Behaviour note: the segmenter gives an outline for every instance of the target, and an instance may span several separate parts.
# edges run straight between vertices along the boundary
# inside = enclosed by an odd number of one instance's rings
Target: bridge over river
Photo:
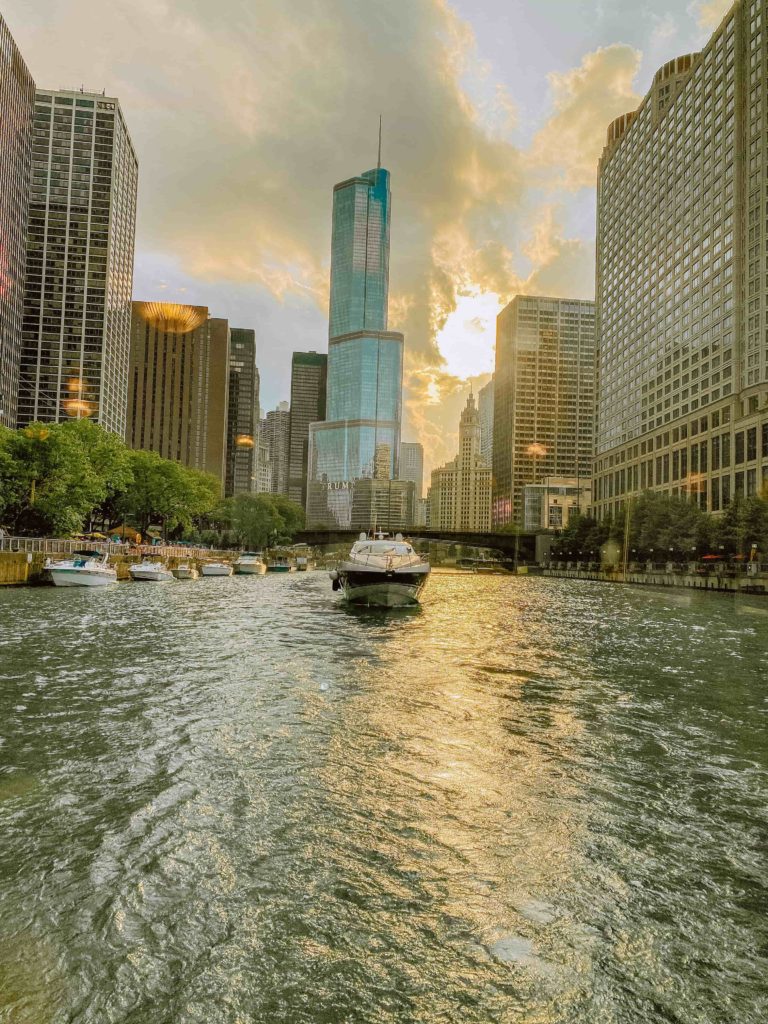
[[[428,541],[483,548],[487,548],[500,553],[506,559],[512,560],[516,557],[522,563],[535,561],[535,533],[521,533],[517,536],[511,533],[487,532],[456,532],[438,531],[419,527],[406,532],[411,542]],[[295,541],[319,547],[332,544],[347,543],[352,544],[360,534],[357,530],[305,530],[296,535]]]

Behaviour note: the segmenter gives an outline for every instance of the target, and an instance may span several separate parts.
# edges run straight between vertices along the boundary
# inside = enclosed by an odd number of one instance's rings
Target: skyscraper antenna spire
[[[378,147],[378,151],[377,170],[380,170],[381,166],[381,151],[382,129],[382,116],[380,113],[379,122]]]

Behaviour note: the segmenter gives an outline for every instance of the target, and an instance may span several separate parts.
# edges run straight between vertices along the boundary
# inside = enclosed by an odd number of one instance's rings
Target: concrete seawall
[[[552,569],[544,568],[542,576],[560,579],[577,579],[603,582],[686,589],[707,590],[717,592],[756,594],[768,595],[768,572],[749,576],[745,571],[737,574],[717,573],[694,574],[662,571],[630,572],[625,575],[620,571],[598,571],[569,569]]]
[[[45,585],[51,582],[44,566],[47,559],[56,560],[68,557],[67,553],[17,552],[0,551],[0,586],[27,585]],[[109,563],[117,569],[119,581],[130,579],[129,566],[142,560],[143,554],[120,554],[110,555]],[[164,556],[157,555],[173,569],[181,563],[193,564],[199,569],[205,560],[198,557]],[[208,555],[208,559],[232,560],[234,552],[220,553],[211,551]]]

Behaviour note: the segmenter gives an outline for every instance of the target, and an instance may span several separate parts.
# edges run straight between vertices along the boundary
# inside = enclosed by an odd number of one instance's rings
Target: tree
[[[185,467],[179,463],[161,458],[157,453],[138,450],[130,452],[132,483],[129,489],[120,496],[117,506],[122,515],[136,524],[141,533],[145,533],[152,522],[159,522],[164,533],[190,526],[193,520],[206,514],[215,508],[220,496],[220,483],[210,474]]]
[[[271,494],[237,494],[232,500],[231,509],[231,525],[242,545],[257,549],[267,546],[274,537],[278,535],[283,525],[283,521]]]

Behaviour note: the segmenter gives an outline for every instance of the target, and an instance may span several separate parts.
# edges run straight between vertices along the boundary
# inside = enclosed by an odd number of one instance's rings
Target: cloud
[[[724,16],[733,5],[733,0],[696,0],[688,5],[688,10],[697,20],[699,27],[705,30],[711,30],[717,28]]]
[[[495,294],[503,305],[519,290],[583,295],[592,274],[589,244],[566,236],[558,191],[591,187],[608,122],[639,102],[632,87],[639,54],[620,44],[591,52],[570,72],[549,75],[553,114],[524,153],[510,141],[517,114],[515,102],[478,59],[473,32],[444,0],[392,0],[378,6],[353,0],[258,0],[112,0],[107,6],[97,0],[5,0],[4,13],[40,85],[86,85],[119,96],[140,158],[139,248],[149,263],[178,264],[186,282],[198,281],[197,302],[223,285],[269,292],[285,305],[310,295],[319,310],[327,308],[332,185],[375,164],[379,112],[384,120],[383,161],[392,171],[393,201],[390,326],[406,331],[406,432],[434,445],[436,462],[452,456],[446,440],[465,398],[466,384],[446,366],[439,348],[439,336],[462,294]],[[286,332],[265,338],[260,343],[280,347],[287,363],[297,340]],[[469,99],[468,82],[484,81],[476,103]]]
[[[624,44],[616,44],[587,53],[578,67],[564,73],[551,73],[548,77],[553,99],[554,112],[533,140],[530,161],[552,183],[571,189],[595,186],[597,164],[605,142],[607,126],[614,118],[638,106],[641,98],[634,90],[633,84],[639,68],[641,56],[638,51]]]

